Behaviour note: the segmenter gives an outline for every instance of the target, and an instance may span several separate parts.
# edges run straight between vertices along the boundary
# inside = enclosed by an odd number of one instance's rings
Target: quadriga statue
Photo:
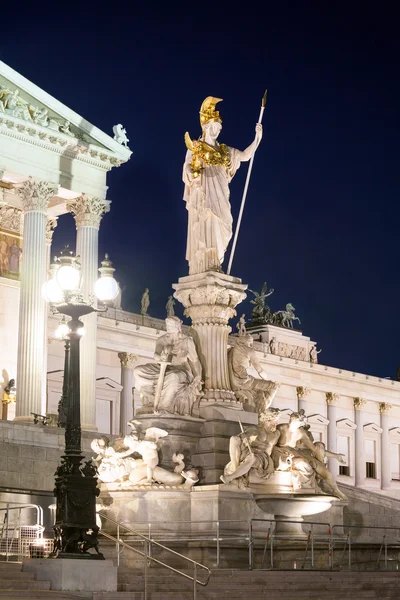
[[[134,370],[135,386],[143,400],[143,405],[149,408],[149,412],[188,415],[192,415],[194,402],[201,396],[202,384],[201,377],[202,371],[194,341],[192,337],[182,332],[182,322],[177,316],[172,316],[165,319],[167,333],[158,338],[154,356],[155,362],[137,366]]]
[[[115,484],[122,489],[128,489],[136,485],[142,485],[163,484],[169,486],[177,486],[184,483],[189,487],[198,482],[198,471],[194,469],[185,471],[184,458],[183,454],[173,454],[172,459],[176,465],[173,472],[159,466],[159,451],[158,440],[167,436],[168,432],[156,427],[149,428],[142,434],[139,422],[131,421],[132,432],[123,438],[119,438],[112,445],[107,437],[103,436],[92,441],[91,447],[97,456],[93,459],[98,471],[98,476],[101,482]],[[133,454],[141,456],[134,459]]]

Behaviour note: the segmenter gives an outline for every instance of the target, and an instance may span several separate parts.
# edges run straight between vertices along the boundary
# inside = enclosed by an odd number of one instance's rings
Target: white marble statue
[[[239,336],[243,336],[247,334],[246,327],[245,314],[242,314],[236,326],[238,333]]]
[[[240,335],[237,339],[235,346],[228,351],[228,365],[231,387],[235,391],[236,397],[258,412],[263,412],[271,405],[280,385],[265,378],[265,372],[257,358],[256,354],[253,348],[253,339],[251,335],[246,333],[245,335]],[[247,372],[252,365],[258,373],[261,379],[254,377]]]
[[[174,304],[175,306],[175,301],[173,295],[170,295],[166,304],[166,309],[167,317],[172,317],[175,315]]]
[[[194,402],[200,398],[202,386],[201,376],[202,372],[193,337],[182,332],[182,322],[178,317],[174,316],[165,319],[167,333],[157,339],[154,357],[156,362],[136,366],[134,370],[135,386],[143,399],[143,405],[149,407],[149,412],[162,413],[171,413],[183,415],[192,415]]]
[[[220,478],[223,483],[227,484],[234,480],[238,480],[237,482],[240,487],[244,487],[249,485],[249,475],[252,470],[255,475],[257,480],[267,480],[275,470],[273,461],[271,457],[272,451],[280,435],[276,430],[276,426],[280,413],[279,409],[269,408],[260,414],[259,425],[246,428],[238,436],[231,436],[229,446],[230,462],[224,467],[224,473]]]
[[[186,481],[186,486],[191,486],[198,482],[198,471],[193,469],[188,471],[184,470],[183,454],[173,454],[172,459],[176,465],[173,473],[159,466],[159,451],[158,440],[167,436],[168,432],[155,427],[148,428],[143,434],[139,422],[133,420],[129,422],[132,428],[132,432],[123,438],[117,439],[112,445],[107,437],[103,436],[92,441],[91,447],[97,456],[93,459],[98,471],[98,478],[104,483],[113,484],[122,489],[127,489],[136,485],[145,485],[160,484],[176,486],[182,484]],[[133,459],[133,454],[141,456]]]
[[[114,126],[113,125],[114,140],[115,140],[122,145],[127,146],[128,146],[129,139],[127,138],[127,134],[126,129],[121,125],[123,124],[118,124]]]
[[[316,345],[313,345],[310,350],[309,354],[310,360],[310,362],[315,364],[318,363],[318,354],[323,350],[321,349],[317,350],[317,349]]]
[[[226,250],[232,235],[232,220],[229,185],[241,162],[250,160],[262,139],[262,125],[257,123],[255,140],[243,152],[219,143],[217,139],[222,128],[219,112],[215,110],[215,106],[221,99],[207,96],[202,105],[200,111],[200,121],[202,129],[201,140],[191,140],[189,134],[185,133],[185,140],[188,150],[183,168],[184,198],[188,212],[188,230],[186,258],[189,264],[189,274],[201,273],[209,270],[220,271]]]

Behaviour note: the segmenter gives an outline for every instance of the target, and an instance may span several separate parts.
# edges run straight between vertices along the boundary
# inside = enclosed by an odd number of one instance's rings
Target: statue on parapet
[[[139,365],[134,369],[135,387],[142,397],[144,407],[148,407],[148,412],[187,415],[192,415],[194,404],[201,398],[202,384],[202,369],[193,338],[189,335],[182,332],[182,322],[177,316],[165,318],[167,333],[159,337],[156,343],[154,358],[156,362]]]
[[[238,331],[238,336],[242,336],[246,335],[247,331],[246,330],[246,325],[245,314],[242,314],[236,326],[236,327]]]
[[[254,154],[262,138],[262,125],[258,122],[254,141],[243,152],[219,143],[217,139],[222,128],[222,122],[219,112],[215,110],[215,106],[222,99],[209,96],[204,101],[200,109],[200,121],[202,132],[200,140],[192,140],[186,131],[185,138],[187,152],[183,168],[184,198],[188,212],[188,228],[186,258],[189,264],[189,274],[197,274],[212,270],[220,272],[226,250],[232,235],[232,219],[229,184],[242,162],[249,161]]]
[[[228,350],[228,366],[231,386],[237,398],[243,402],[247,407],[257,412],[263,412],[271,405],[280,385],[265,378],[265,372],[256,355],[253,345],[254,341],[252,335],[248,333],[238,337],[234,347]],[[252,365],[261,378],[255,378],[247,372]]]
[[[193,469],[185,471],[184,458],[183,454],[173,454],[172,459],[176,465],[173,473],[159,466],[159,439],[166,437],[169,433],[157,427],[148,428],[143,433],[140,422],[133,420],[129,422],[132,432],[123,438],[119,438],[112,445],[105,435],[92,441],[91,448],[97,455],[93,460],[98,472],[98,476],[101,482],[115,484],[122,489],[127,489],[136,485],[145,485],[160,484],[177,486],[183,484],[186,480],[186,485],[191,486],[198,482],[198,472]],[[133,454],[141,456],[134,459]]]
[[[143,316],[147,316],[148,314],[148,310],[150,305],[149,288],[145,288],[145,290],[142,296],[141,301],[141,315]]]
[[[290,303],[286,303],[286,310],[278,311],[273,314],[273,324],[282,326],[284,327],[293,328],[293,322],[297,320],[301,324],[300,318],[294,315],[295,307]]]

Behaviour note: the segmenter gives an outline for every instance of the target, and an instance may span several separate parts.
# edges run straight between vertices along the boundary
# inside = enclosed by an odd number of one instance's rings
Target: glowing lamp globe
[[[70,331],[69,327],[66,321],[63,319],[60,323],[55,332],[55,334],[56,338],[60,339],[64,339],[68,334],[69,336]]]
[[[94,289],[96,297],[103,302],[111,301],[117,297],[119,290],[118,285],[115,279],[111,276],[103,276],[96,281]]]
[[[64,298],[63,291],[57,281],[53,278],[44,283],[42,290],[42,295],[47,302],[50,302],[55,304],[63,302]]]
[[[102,276],[95,282],[94,291],[96,296],[100,301],[105,302],[109,302],[115,299],[119,292],[119,287],[117,281],[114,279],[113,274],[115,270],[112,266],[112,263],[109,259],[108,253],[106,254],[104,259],[101,263],[102,266],[98,269]]]
[[[63,264],[65,265],[61,265],[57,271],[55,279],[63,291],[75,291],[79,289],[80,281],[80,273],[79,269],[72,265],[67,265]]]

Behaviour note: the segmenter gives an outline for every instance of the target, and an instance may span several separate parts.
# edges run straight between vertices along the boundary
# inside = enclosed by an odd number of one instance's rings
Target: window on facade
[[[392,443],[390,448],[391,452],[391,476],[392,480],[400,480],[400,445],[395,443]]]
[[[366,470],[366,478],[376,478],[376,440],[366,439],[365,442],[365,448]]]
[[[376,467],[375,463],[367,462],[366,465],[366,477],[375,479],[376,477]]]
[[[343,436],[339,435],[337,439],[337,452],[344,456],[344,462],[339,465],[339,475],[343,475],[350,476],[350,438],[347,436]]]

